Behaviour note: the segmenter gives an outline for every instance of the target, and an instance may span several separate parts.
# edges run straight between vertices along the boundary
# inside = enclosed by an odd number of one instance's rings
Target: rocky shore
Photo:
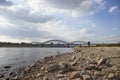
[[[68,53],[52,56],[46,57],[41,61],[39,61],[29,66],[24,68],[20,68],[15,72],[11,72],[7,73],[7,76],[5,75],[0,74],[0,80],[120,80],[120,47],[80,47],[82,48],[79,47],[75,48],[74,47],[74,52]],[[10,68],[10,66],[6,66],[5,68]]]

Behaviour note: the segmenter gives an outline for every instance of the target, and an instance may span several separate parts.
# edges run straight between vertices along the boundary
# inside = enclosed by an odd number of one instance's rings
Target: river
[[[73,51],[72,48],[0,48],[0,67],[5,67],[3,66],[11,65],[12,67],[16,67],[20,66],[18,67],[22,66],[26,66],[36,61],[39,61],[43,59],[44,57],[53,55],[60,54],[67,52],[71,52]]]

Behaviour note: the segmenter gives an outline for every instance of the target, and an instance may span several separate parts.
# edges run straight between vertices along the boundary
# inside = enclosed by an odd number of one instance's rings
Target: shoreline
[[[6,75],[8,76],[1,75],[0,77],[0,80],[2,79],[3,80],[89,80],[111,80],[109,79],[119,80],[120,78],[119,74],[120,76],[120,62],[119,64],[120,58],[120,47],[84,47],[86,48],[83,47],[79,48],[75,48],[73,52],[61,54],[56,55],[47,57],[44,58],[43,61],[39,61],[32,64],[27,67],[20,68],[16,71],[14,72],[10,72]],[[108,54],[109,52],[109,56]],[[113,58],[114,56],[114,60]]]

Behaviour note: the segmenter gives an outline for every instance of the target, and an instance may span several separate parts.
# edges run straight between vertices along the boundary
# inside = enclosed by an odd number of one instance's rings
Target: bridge
[[[88,42],[82,41],[75,41],[69,42],[61,40],[47,40],[49,41],[44,41],[46,42],[41,43],[43,47],[70,47],[83,46],[88,46]]]

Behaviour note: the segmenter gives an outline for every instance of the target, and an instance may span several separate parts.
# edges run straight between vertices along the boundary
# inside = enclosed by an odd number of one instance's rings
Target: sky
[[[3,42],[34,42],[32,41],[43,42],[49,40],[54,40],[75,41],[84,41],[103,42],[120,42],[120,0],[0,0],[0,41]]]

